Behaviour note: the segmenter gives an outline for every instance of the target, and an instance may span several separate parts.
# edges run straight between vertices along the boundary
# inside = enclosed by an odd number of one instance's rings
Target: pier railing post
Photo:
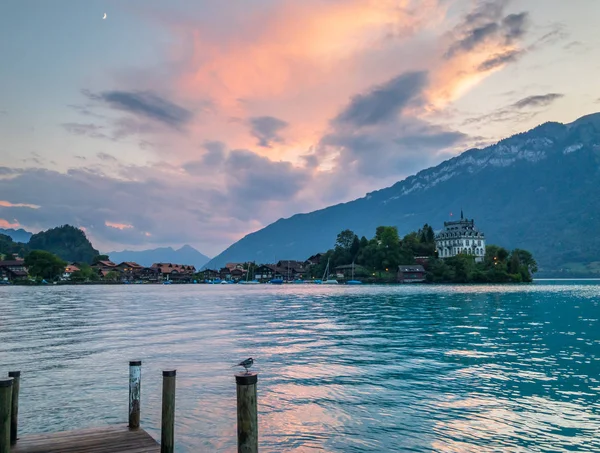
[[[238,453],[258,453],[258,431],[257,408],[257,383],[258,377],[257,373],[239,373],[235,375],[237,391],[237,425]]]
[[[161,422],[161,453],[174,453],[174,430],[175,408],[176,376],[176,370],[163,371],[162,413]]]
[[[12,446],[17,442],[18,426],[18,405],[19,401],[20,379],[20,371],[9,371],[8,376],[13,378],[12,393],[11,411],[10,434],[10,442]]]
[[[0,453],[10,453],[11,446],[10,445],[11,410],[13,378],[6,379],[0,379]]]
[[[140,425],[140,411],[141,389],[141,361],[130,361],[129,364],[129,429],[137,429]]]

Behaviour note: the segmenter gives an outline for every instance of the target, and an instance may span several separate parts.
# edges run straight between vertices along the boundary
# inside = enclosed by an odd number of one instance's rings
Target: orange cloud
[[[445,16],[445,9],[440,6],[438,0],[353,0],[342,2],[308,0],[304,2],[282,1],[269,8],[249,11],[243,22],[233,33],[223,36],[211,29],[192,22],[173,24],[177,45],[172,50],[172,58],[179,63],[180,72],[176,75],[175,88],[178,98],[201,103],[210,97],[212,103],[190,127],[190,140],[182,146],[169,146],[188,154],[193,148],[188,144],[207,139],[225,140],[231,148],[246,148],[274,160],[281,159],[296,162],[298,157],[317,143],[328,126],[328,122],[352,96],[419,64],[420,57],[389,58],[394,48],[424,29],[440,22]],[[284,140],[270,149],[258,149],[248,127],[248,118],[263,115],[273,116],[290,124],[283,133]]]
[[[121,230],[128,229],[132,229],[134,225],[118,223],[113,222],[105,221],[105,225],[111,228],[113,228]]]
[[[34,209],[38,209],[41,207],[38,205],[29,204],[21,203],[12,203],[7,201],[1,200],[0,201],[0,207],[22,207]]]
[[[11,223],[11,222],[4,219],[0,219],[0,228],[14,229],[22,227],[21,226],[15,218],[14,221],[16,223]]]

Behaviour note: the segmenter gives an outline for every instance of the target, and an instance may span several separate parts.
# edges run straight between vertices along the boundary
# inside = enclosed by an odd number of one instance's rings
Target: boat
[[[281,278],[274,278],[269,281],[270,284],[283,284],[284,282],[285,281]]]
[[[332,284],[339,284],[338,280],[333,279],[329,279],[329,271],[330,261],[328,258],[328,260],[324,274],[322,279],[321,284],[331,285]]]
[[[354,260],[352,263],[352,275],[351,280],[349,280],[345,283],[348,285],[358,285],[362,284],[362,281],[354,279]]]

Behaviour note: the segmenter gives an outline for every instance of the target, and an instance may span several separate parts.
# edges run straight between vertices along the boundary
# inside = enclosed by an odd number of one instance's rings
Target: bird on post
[[[254,361],[253,358],[250,358],[246,359],[236,365],[235,365],[232,367],[240,366],[244,367],[246,371],[246,373],[249,373],[249,368],[253,365]]]

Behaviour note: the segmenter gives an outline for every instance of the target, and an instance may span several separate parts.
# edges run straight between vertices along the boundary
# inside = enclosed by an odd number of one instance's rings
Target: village
[[[90,266],[84,263],[68,263],[57,282],[59,284],[86,283],[161,284],[168,283],[181,284],[200,283],[213,284],[228,283],[232,284],[252,280],[261,283],[268,283],[276,280],[285,283],[309,283],[318,279],[313,271],[321,262],[323,254],[318,253],[304,261],[292,260],[281,260],[274,264],[230,263],[219,269],[205,269],[198,271],[193,265],[170,263],[154,263],[149,268],[134,262],[124,262],[117,264],[109,260],[101,260]],[[0,261],[0,281],[7,283],[24,283],[31,278],[23,259],[17,258],[13,260]],[[424,256],[420,264],[399,266],[394,281],[408,283],[425,281]],[[358,265],[349,264],[335,267],[332,274],[341,282],[351,279],[353,274],[363,276],[371,276],[373,281],[379,276]],[[84,280],[76,278],[83,268],[89,268],[94,274]],[[386,274],[386,280],[390,280],[390,276]]]

